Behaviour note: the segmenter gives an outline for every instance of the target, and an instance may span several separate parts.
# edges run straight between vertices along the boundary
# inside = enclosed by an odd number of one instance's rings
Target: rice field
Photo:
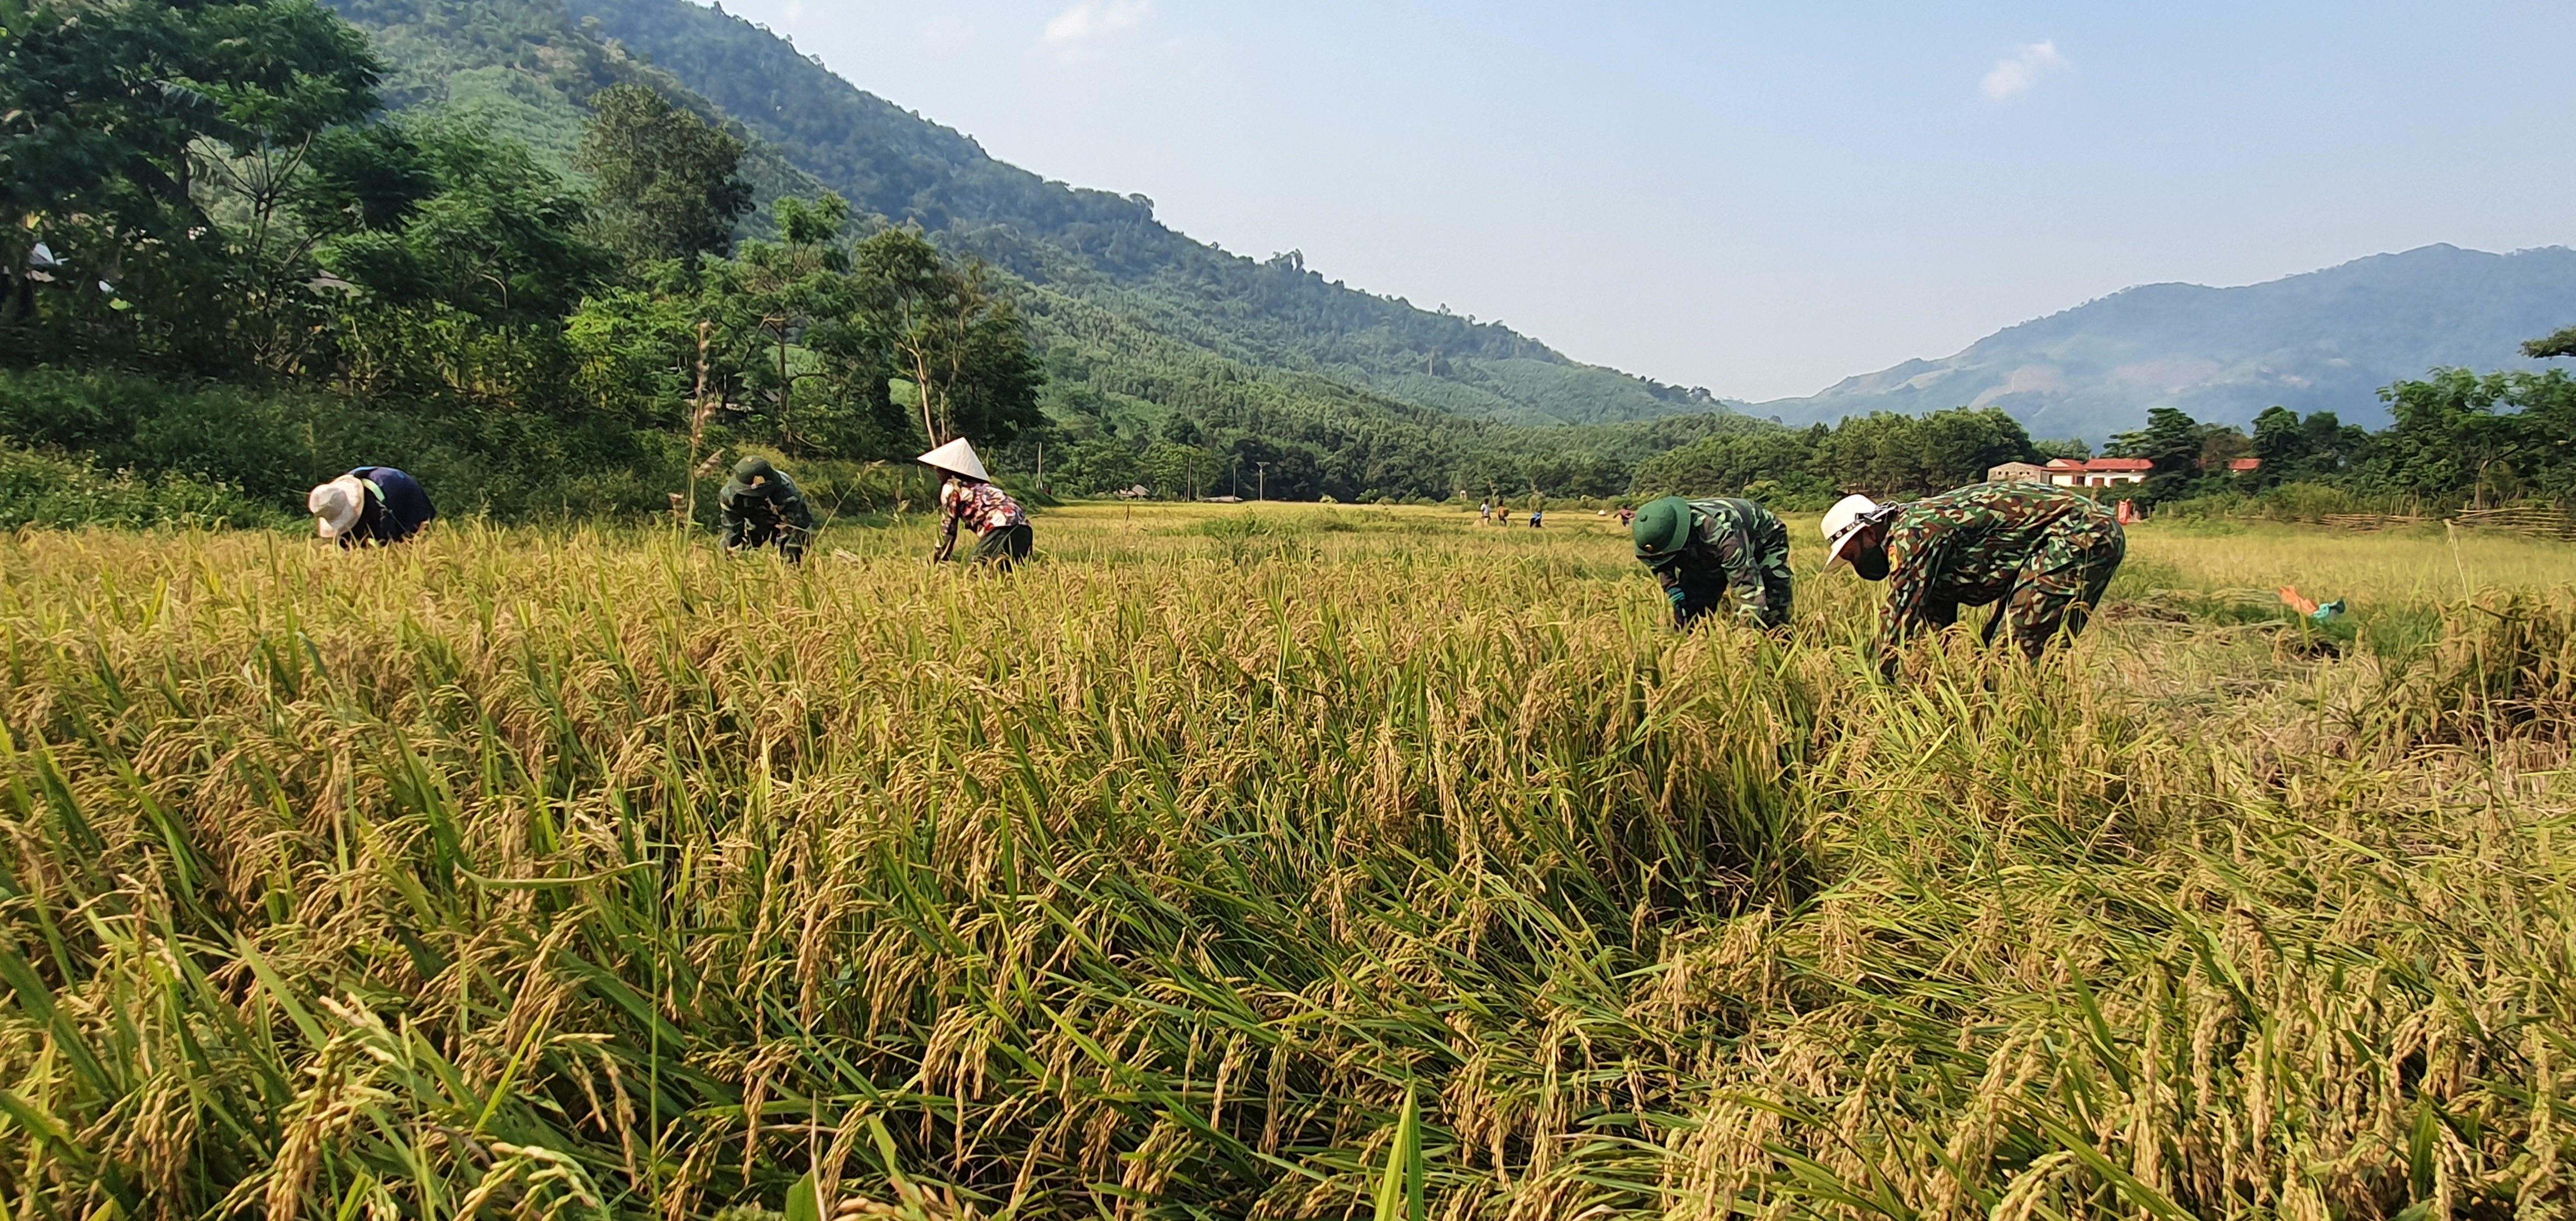
[[[1877,592],[1846,574],[1817,579],[1813,521],[1792,522],[1802,583],[1786,640],[1723,626],[1680,637],[1610,520],[1567,511],[1536,532],[1431,509],[1072,506],[1037,518],[1039,561],[1007,577],[929,567],[925,521],[836,521],[801,572],[663,532],[440,527],[411,547],[367,555],[272,534],[23,533],[0,543],[0,1218],[1447,1218],[2546,1218],[2566,1215],[2576,1139],[2576,548],[2496,535],[2145,525],[2093,631],[2037,667],[1944,640],[1881,684],[1867,646]],[[2282,583],[2353,612],[2319,627],[2278,609]]]

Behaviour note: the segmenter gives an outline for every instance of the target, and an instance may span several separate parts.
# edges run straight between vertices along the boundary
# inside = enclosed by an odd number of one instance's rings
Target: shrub
[[[0,530],[95,526],[216,528],[226,526],[279,526],[292,520],[273,507],[252,501],[230,486],[199,481],[175,473],[146,478],[129,471],[102,472],[87,462],[0,445]]]

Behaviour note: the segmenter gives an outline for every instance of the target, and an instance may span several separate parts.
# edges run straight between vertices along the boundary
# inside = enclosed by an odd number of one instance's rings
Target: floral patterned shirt
[[[969,484],[953,479],[946,482],[941,489],[940,501],[943,511],[979,534],[994,529],[1026,524],[1026,518],[1017,503],[997,486],[989,483]]]

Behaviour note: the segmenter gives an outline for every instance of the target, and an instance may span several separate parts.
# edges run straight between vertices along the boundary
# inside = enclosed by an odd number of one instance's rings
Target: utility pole
[[[1256,462],[1257,470],[1257,501],[1266,501],[1266,461]]]

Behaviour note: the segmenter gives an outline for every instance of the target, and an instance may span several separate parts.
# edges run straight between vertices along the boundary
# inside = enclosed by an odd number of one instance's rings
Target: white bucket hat
[[[366,489],[355,475],[344,475],[334,480],[314,487],[308,495],[308,510],[316,517],[319,535],[326,539],[336,539],[354,527],[361,516]]]
[[[989,483],[990,477],[970,444],[963,437],[951,441],[919,456],[917,461],[935,468]]]
[[[1826,570],[1847,561],[1850,545],[1872,521],[1880,507],[1877,502],[1864,495],[1854,494],[1843,498],[1826,511],[1821,524],[1828,551]]]

